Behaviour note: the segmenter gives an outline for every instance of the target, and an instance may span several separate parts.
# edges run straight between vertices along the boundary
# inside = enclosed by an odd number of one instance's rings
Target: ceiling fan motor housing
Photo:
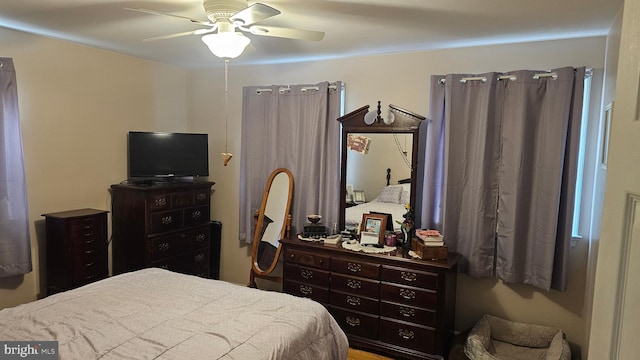
[[[203,5],[205,12],[209,20],[213,22],[216,22],[220,20],[228,20],[233,15],[241,10],[245,9],[248,5],[247,0],[204,0]]]

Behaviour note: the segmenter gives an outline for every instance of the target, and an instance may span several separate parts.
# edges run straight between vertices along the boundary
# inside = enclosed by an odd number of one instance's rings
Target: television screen
[[[208,146],[208,134],[181,133],[137,132],[129,132],[128,137],[128,178],[169,177],[192,177],[209,175]]]

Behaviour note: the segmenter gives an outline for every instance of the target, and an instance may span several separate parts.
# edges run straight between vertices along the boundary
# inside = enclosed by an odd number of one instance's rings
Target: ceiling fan
[[[191,35],[203,35],[202,40],[216,56],[223,58],[234,58],[240,55],[251,41],[241,33],[246,32],[254,35],[306,40],[319,41],[323,39],[325,32],[297,29],[258,25],[259,22],[282,13],[278,10],[262,3],[255,3],[249,6],[246,0],[203,0],[203,5],[208,21],[199,20],[168,13],[139,8],[125,8],[129,10],[156,15],[169,16],[189,21],[206,28],[185,32],[159,36],[143,40],[146,41],[162,40]]]

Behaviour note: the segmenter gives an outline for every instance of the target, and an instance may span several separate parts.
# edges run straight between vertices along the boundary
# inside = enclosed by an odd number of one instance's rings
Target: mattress
[[[159,269],[145,269],[116,276],[33,302],[0,311],[0,338],[4,341],[58,341],[60,359],[239,359],[347,359],[348,339],[335,321],[323,306],[311,300],[280,293],[248,288],[220,281],[200,278]]]

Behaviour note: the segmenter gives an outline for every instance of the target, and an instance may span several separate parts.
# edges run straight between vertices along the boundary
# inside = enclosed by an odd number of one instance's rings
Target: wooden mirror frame
[[[266,184],[262,199],[261,206],[256,215],[256,225],[254,229],[254,234],[252,246],[252,264],[250,272],[250,280],[248,286],[253,288],[257,288],[255,281],[256,277],[278,282],[282,284],[282,277],[270,276],[277,264],[282,247],[280,241],[289,235],[291,220],[290,209],[293,192],[294,182],[293,176],[291,172],[284,168],[278,168],[272,172]],[[286,204],[284,208],[283,221],[282,226],[279,232],[279,240],[276,248],[274,257],[267,269],[264,269],[259,266],[259,257],[258,250],[264,234],[262,230],[265,222],[265,212],[270,196],[274,196],[271,192],[272,186],[275,179],[279,174],[284,174],[288,177],[289,183],[287,191]]]
[[[382,134],[387,133],[391,134],[395,133],[412,134],[411,186],[410,201],[410,205],[413,209],[416,203],[417,181],[418,158],[419,132],[420,124],[427,118],[391,104],[388,106],[394,111],[395,119],[393,123],[389,125],[385,124],[383,120],[380,116],[380,102],[378,102],[378,115],[373,123],[368,126],[365,122],[365,117],[369,111],[369,106],[367,105],[340,117],[336,120],[341,122],[341,141],[342,146],[341,159],[341,165],[339,224],[340,229],[345,229],[345,220],[347,173],[347,154],[348,150],[347,146],[348,136],[351,133],[371,133]]]

